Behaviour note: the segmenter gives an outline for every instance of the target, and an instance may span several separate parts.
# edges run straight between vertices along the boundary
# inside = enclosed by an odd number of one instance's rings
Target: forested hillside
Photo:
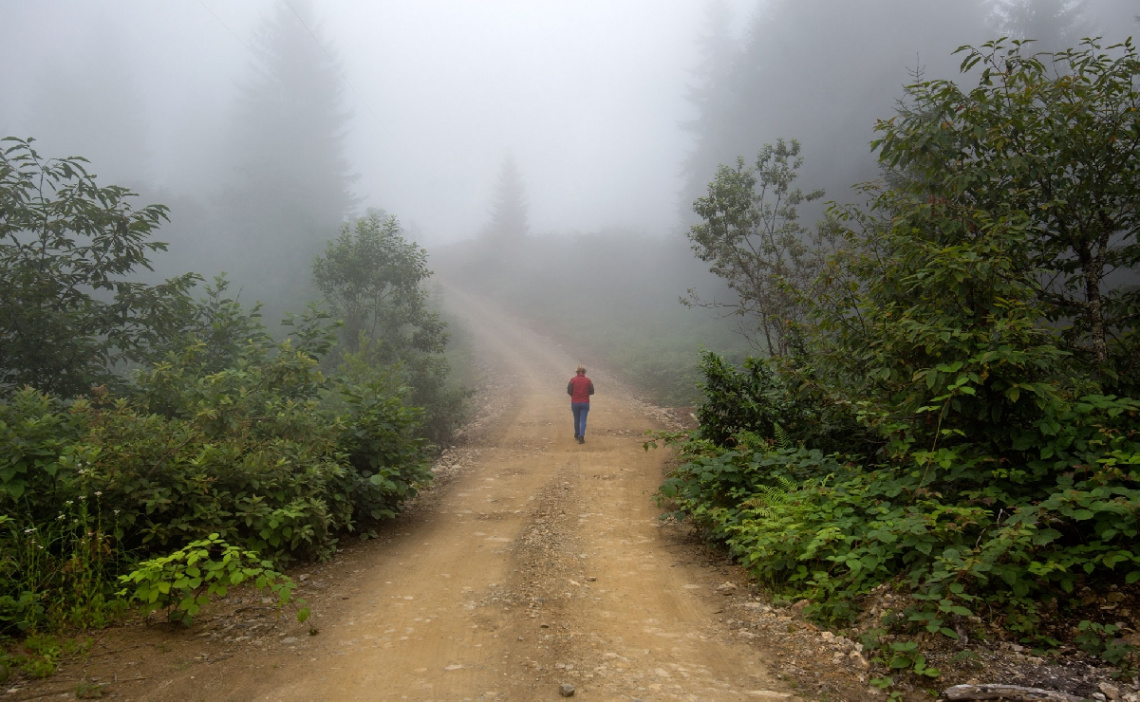
[[[1133,633],[1140,559],[1135,543],[1140,523],[1140,419],[1137,275],[1140,198],[1140,58],[1131,42],[1107,47],[1091,40],[1055,53],[1039,53],[1030,42],[1002,39],[957,51],[962,73],[956,80],[921,80],[908,86],[904,102],[874,126],[881,177],[861,187],[861,204],[833,207],[814,227],[800,220],[796,208],[812,197],[795,180],[804,162],[797,142],[775,141],[752,158],[721,169],[693,208],[702,220],[689,234],[695,250],[735,292],[766,353],[735,366],[712,352],[705,355],[700,429],[665,438],[679,448],[683,462],[663,485],[659,498],[680,517],[692,519],[781,597],[804,601],[810,616],[859,638],[889,673],[877,679],[887,689],[898,676],[938,677],[925,654],[980,639],[1007,639],[1051,655],[1089,654],[1131,672],[1138,646]]]

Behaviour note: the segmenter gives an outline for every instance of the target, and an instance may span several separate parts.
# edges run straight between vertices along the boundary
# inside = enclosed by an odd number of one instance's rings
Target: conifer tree
[[[799,140],[804,144],[806,164],[802,177],[842,200],[851,184],[876,177],[878,168],[864,147],[873,137],[870,127],[918,71],[932,78],[955,70],[956,62],[943,57],[963,43],[988,38],[984,26],[991,0],[879,0],[863,3],[838,3],[831,0],[772,0],[760,4],[737,45],[724,21],[712,11],[701,42],[703,56],[692,97],[699,116],[691,124],[698,148],[685,163],[686,185],[680,199],[689,204],[702,195],[718,164],[733,165],[739,156],[749,160],[765,145],[781,138]],[[804,212],[809,219],[817,213]]]
[[[220,226],[230,234],[227,269],[257,295],[271,300],[305,276],[314,255],[335,235],[355,204],[351,187],[353,180],[344,145],[349,113],[344,107],[342,70],[323,34],[308,0],[280,0],[254,36],[255,76],[243,87],[232,128],[232,167],[227,194],[226,220]]]
[[[529,235],[528,202],[520,170],[513,156],[509,154],[502,161],[496,183],[491,218],[485,230],[484,236],[490,241],[503,246],[520,243]]]
[[[692,133],[695,141],[693,148],[686,156],[683,167],[685,179],[684,193],[680,200],[682,221],[687,223],[694,218],[690,206],[694,199],[703,194],[707,185],[721,164],[732,163],[738,155],[730,142],[731,131],[726,123],[732,111],[731,107],[734,97],[734,67],[739,60],[739,48],[731,33],[732,14],[725,0],[709,0],[705,9],[705,26],[697,41],[701,61],[694,71],[694,83],[689,87],[688,98],[697,114],[682,126]]]

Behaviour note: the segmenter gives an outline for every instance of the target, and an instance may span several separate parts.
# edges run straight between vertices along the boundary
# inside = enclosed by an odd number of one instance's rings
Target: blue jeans
[[[574,418],[574,429],[576,437],[583,437],[586,430],[587,416],[590,406],[590,402],[578,403],[571,402],[571,406]]]

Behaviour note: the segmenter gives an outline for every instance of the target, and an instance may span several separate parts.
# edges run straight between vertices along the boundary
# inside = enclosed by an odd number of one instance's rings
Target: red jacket
[[[589,403],[589,396],[594,394],[594,387],[591,381],[584,375],[577,375],[569,381],[567,388],[567,392],[571,397],[571,403]]]

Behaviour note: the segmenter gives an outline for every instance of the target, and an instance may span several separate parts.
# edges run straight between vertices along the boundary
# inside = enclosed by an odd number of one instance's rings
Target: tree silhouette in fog
[[[695,146],[684,162],[684,186],[679,198],[683,209],[704,195],[720,164],[733,165],[739,156],[750,160],[765,144],[792,138],[802,141],[807,165],[801,175],[804,182],[841,198],[852,183],[875,178],[879,170],[868,148],[874,123],[921,67],[929,77],[950,74],[958,65],[951,52],[962,44],[987,38],[985,24],[992,0],[878,0],[854,4],[829,0],[772,0],[758,5],[739,40],[730,35],[724,10],[713,2],[699,44],[703,62],[695,69],[689,95],[697,117],[689,123]]]
[[[719,164],[732,162],[724,156],[733,149],[726,141],[732,136],[725,123],[729,116],[733,99],[734,83],[733,69],[739,59],[740,48],[731,33],[732,14],[725,0],[709,0],[705,9],[705,24],[697,39],[700,62],[693,72],[695,83],[689,87],[687,96],[696,113],[692,119],[683,123],[683,128],[692,133],[695,141],[693,149],[686,155],[683,170],[686,180],[683,190],[694,195],[701,193],[709,182],[709,174],[716,173]],[[687,224],[697,223],[691,208],[693,198],[681,198],[679,204],[681,221]]]
[[[529,236],[528,203],[521,173],[513,156],[508,154],[502,161],[495,187],[494,200],[491,212],[491,218],[484,231],[484,236],[488,241],[498,245],[507,245],[520,242]]]
[[[350,113],[344,108],[342,71],[333,50],[323,37],[309,0],[280,0],[265,19],[253,39],[255,76],[243,87],[232,128],[232,168],[225,228],[232,232],[237,256],[226,265],[239,270],[238,280],[248,281],[255,292],[272,297],[284,286],[294,286],[299,276],[305,276],[312,258],[337,231],[355,204],[351,186],[354,179],[345,152],[344,140]]]
[[[1023,40],[1034,40],[1033,50],[1053,52],[1075,47],[1082,38],[1095,33],[1093,26],[1086,15],[1088,0],[995,0],[991,21],[1000,34]]]

